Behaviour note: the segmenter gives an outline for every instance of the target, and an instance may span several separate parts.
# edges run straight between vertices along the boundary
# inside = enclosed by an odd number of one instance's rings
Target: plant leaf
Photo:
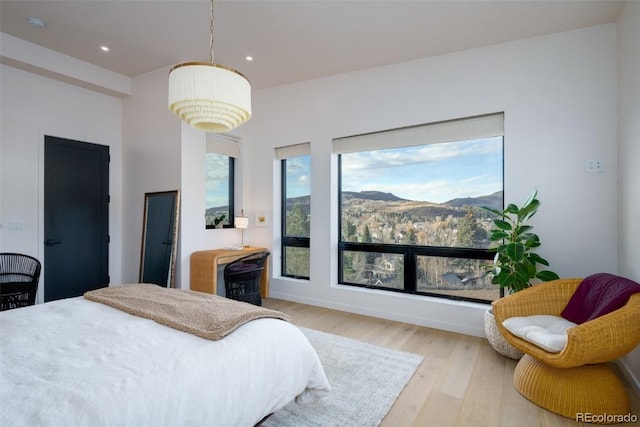
[[[535,263],[541,264],[547,266],[549,266],[549,262],[536,253],[532,252],[528,254],[529,260],[530,262]]]
[[[509,234],[504,231],[497,230],[493,230],[491,233],[490,238],[491,241],[499,241],[505,239],[509,237]]]
[[[513,214],[517,215],[519,210],[518,206],[514,204],[508,204],[504,211],[506,213]]]
[[[560,277],[554,272],[546,270],[537,273],[535,277],[545,282],[553,280],[558,280]]]
[[[533,228],[532,226],[526,225],[522,225],[522,224],[516,228],[516,231],[520,234],[524,234]],[[531,234],[533,233],[529,233],[527,234]]]
[[[525,246],[521,243],[514,242],[506,245],[505,252],[508,257],[512,260],[516,262],[520,262],[524,258],[525,252]]]
[[[501,256],[505,253],[506,247],[508,245],[504,244],[502,244],[496,247],[497,256]],[[502,261],[501,259],[500,261]]]
[[[493,221],[495,226],[499,229],[502,230],[511,230],[512,228],[512,224],[507,221],[502,220],[498,219],[494,219]]]
[[[535,234],[531,233],[526,233],[521,236],[520,235],[520,239],[528,248],[532,248],[540,246],[540,241],[539,237]]]
[[[537,196],[537,192],[538,192],[537,188],[534,188],[531,193],[528,197],[523,203],[523,206],[526,206],[532,202]]]
[[[522,220],[520,221],[526,221],[533,217],[537,211],[540,205],[540,202],[536,199],[535,199],[527,206],[523,207],[519,213],[518,217]]]

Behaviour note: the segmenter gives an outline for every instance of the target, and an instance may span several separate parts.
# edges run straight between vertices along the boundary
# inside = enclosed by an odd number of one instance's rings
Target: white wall
[[[640,282],[640,261],[638,246],[640,239],[640,182],[640,169],[638,165],[640,159],[640,2],[627,2],[618,21],[618,102],[619,174],[618,196],[619,200],[619,247],[618,268],[621,275]],[[621,360],[626,367],[625,372],[629,372],[629,379],[635,386],[636,392],[640,395],[640,346]]]
[[[1,132],[0,151],[0,251],[12,251],[25,253],[38,257],[44,263],[43,206],[44,136],[49,135],[110,146],[110,191],[109,224],[111,240],[109,252],[109,273],[113,284],[121,281],[122,207],[122,189],[121,100],[116,98],[2,65],[0,69]],[[8,224],[12,221],[22,223],[22,231],[11,231]],[[43,290],[47,286],[42,275],[38,293],[38,301],[42,301]]]
[[[137,283],[139,278],[142,232],[145,193],[163,191],[180,190],[181,186],[181,127],[180,122],[167,108],[168,91],[167,80],[168,68],[153,71],[132,80],[132,96],[123,101],[122,125],[123,129],[123,228],[124,236],[122,252],[123,283]]]
[[[244,174],[245,211],[251,217],[258,211],[272,212],[277,224],[268,229],[249,228],[245,234],[248,243],[271,247],[274,254],[271,285],[271,296],[482,336],[484,305],[454,302],[336,285],[337,256],[336,181],[335,159],[331,154],[332,138],[500,111],[505,111],[505,197],[507,202],[520,202],[537,186],[543,206],[533,222],[542,241],[541,253],[552,262],[552,268],[562,276],[583,276],[600,271],[617,272],[617,207],[616,25],[610,24],[477,49],[263,90],[253,93],[253,118],[238,130],[244,138],[243,160],[246,167]],[[311,281],[307,282],[279,277],[279,169],[273,153],[273,147],[311,141],[312,165]],[[604,174],[587,174],[585,167],[587,159],[602,159],[607,167]]]

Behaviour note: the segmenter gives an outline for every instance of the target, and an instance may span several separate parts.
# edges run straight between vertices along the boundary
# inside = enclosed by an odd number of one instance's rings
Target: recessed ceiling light
[[[103,45],[103,46],[100,47],[101,50],[105,52],[109,52],[110,48],[109,50],[109,47]]]
[[[45,25],[43,20],[36,17],[28,17],[27,21],[31,26],[39,28],[43,28]]]
[[[245,57],[246,61],[250,62],[253,61],[253,57],[249,55],[248,55]]]

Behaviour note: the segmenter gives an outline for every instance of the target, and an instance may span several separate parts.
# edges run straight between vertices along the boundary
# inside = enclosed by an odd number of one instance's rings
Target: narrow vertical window
[[[311,176],[310,165],[309,144],[299,144],[294,146],[282,147],[276,150],[277,156],[281,160],[282,194],[282,255],[281,276],[309,279],[310,275],[310,229],[311,217],[310,213],[311,199],[311,191],[310,182]]]
[[[233,227],[234,209],[234,180],[235,158],[239,157],[238,141],[226,136],[215,134],[207,134],[207,138],[205,158],[205,225],[207,229]]]

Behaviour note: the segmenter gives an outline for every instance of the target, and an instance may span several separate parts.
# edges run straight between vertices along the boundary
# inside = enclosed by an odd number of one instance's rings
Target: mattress
[[[289,322],[267,318],[250,321],[220,341],[208,340],[163,326],[151,320],[134,316],[102,304],[78,297],[0,312],[0,413],[4,422],[16,426],[44,426],[65,425],[84,426],[253,426],[265,416],[278,410],[291,401],[305,402],[320,398],[331,390],[317,354],[301,331]]]

